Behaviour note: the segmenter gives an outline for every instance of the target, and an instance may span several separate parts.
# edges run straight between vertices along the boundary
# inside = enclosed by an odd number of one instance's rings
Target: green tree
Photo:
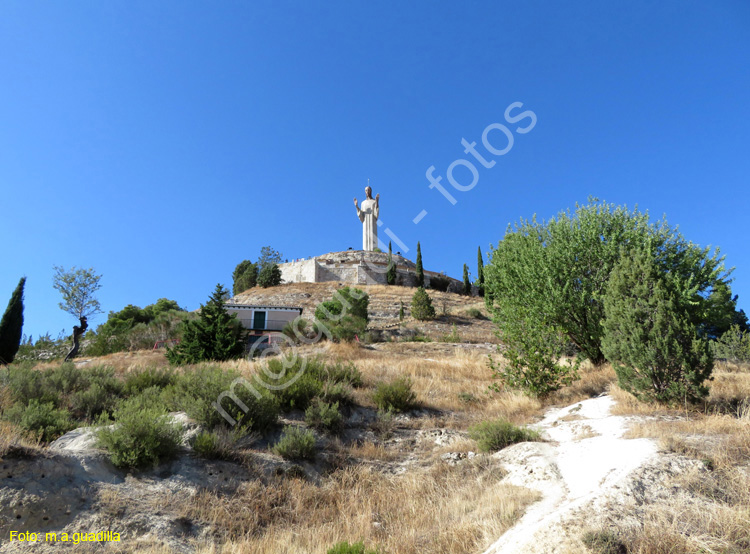
[[[643,399],[663,402],[686,401],[694,402],[706,396],[709,389],[703,384],[710,378],[713,367],[713,359],[708,338],[701,336],[694,317],[695,308],[691,305],[696,291],[690,280],[673,279],[661,269],[650,251],[644,250],[626,253],[611,273],[604,302],[605,315],[602,349],[614,366],[620,387]]]
[[[462,291],[464,295],[472,295],[472,289],[469,276],[468,265],[464,263],[463,270],[463,289]]]
[[[101,275],[97,275],[92,268],[80,268],[72,267],[68,272],[61,266],[54,266],[53,287],[61,293],[64,300],[58,304],[60,308],[78,319],[87,318],[102,312],[100,304],[94,295],[101,287]]]
[[[476,284],[478,291],[479,297],[484,296],[485,291],[484,282],[485,284],[484,273],[484,267],[483,258],[481,250],[481,247],[478,247],[477,264],[477,275]]]
[[[421,247],[419,241],[417,245],[416,272],[417,286],[423,288],[425,283],[423,266],[422,261]]]
[[[434,319],[435,315],[435,310],[430,297],[423,287],[419,287],[415,292],[412,298],[411,307],[411,315],[416,319],[422,321]]]
[[[238,264],[233,272],[233,294],[236,295],[256,286],[258,278],[259,269],[257,264],[253,264],[250,260],[244,260]]]
[[[265,265],[260,271],[257,282],[259,286],[265,288],[281,285],[281,271],[278,265],[274,263],[275,264]]]
[[[538,351],[527,351],[522,334],[530,328],[547,335],[542,342],[564,341],[548,351],[555,352],[572,344],[587,358],[597,365],[606,360],[601,346],[604,314],[603,302],[610,273],[620,259],[621,251],[628,252],[638,248],[649,248],[662,271],[671,275],[673,279],[692,282],[694,310],[692,315],[698,320],[705,312],[705,299],[723,280],[723,258],[719,258],[717,250],[712,254],[687,241],[663,220],[650,224],[648,214],[591,199],[588,205],[576,207],[575,212],[565,211],[549,221],[540,223],[534,218],[508,228],[504,238],[492,252],[488,265],[484,267],[486,302],[504,345],[514,346],[521,357],[538,355]],[[553,364],[555,360],[548,359],[545,363]]]
[[[399,318],[400,321],[403,321],[405,316],[405,311],[403,301],[400,301]]]
[[[259,270],[262,271],[265,267],[276,264],[277,265],[282,262],[282,254],[269,246],[263,246],[261,250],[257,263]]]
[[[389,285],[396,285],[397,276],[396,265],[393,261],[392,256],[392,246],[389,240],[388,259],[388,263],[386,275],[387,283]]]
[[[323,326],[327,335],[334,340],[342,340],[347,341],[352,340],[365,332],[369,318],[368,314],[369,296],[362,290],[355,288],[344,287],[335,292],[332,300],[323,302],[317,306],[315,313],[316,324]]]
[[[188,320],[184,322],[183,336],[181,342],[167,351],[167,357],[170,363],[184,365],[210,360],[223,361],[239,357],[244,351],[244,345],[241,339],[242,327],[234,315],[227,312],[223,302],[229,293],[221,284],[217,284],[207,303],[201,306],[199,317],[195,320]]]
[[[24,310],[23,299],[26,277],[22,277],[12,295],[0,322],[0,364],[9,364],[13,361],[21,343],[23,322],[24,322],[23,312]]]

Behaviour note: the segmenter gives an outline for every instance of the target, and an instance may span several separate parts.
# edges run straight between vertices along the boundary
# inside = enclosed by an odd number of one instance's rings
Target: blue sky
[[[244,258],[255,259],[263,245],[270,244],[291,260],[361,246],[361,229],[351,198],[363,198],[367,178],[380,197],[382,221],[410,248],[420,240],[426,268],[460,277],[464,261],[475,271],[477,245],[485,250],[501,238],[508,223],[535,214],[544,219],[591,196],[665,215],[693,242],[720,247],[735,270],[733,287],[746,311],[750,306],[750,254],[747,247],[750,159],[750,5],[743,1],[583,2],[256,2],[37,2],[24,0],[0,2],[0,233],[4,251],[0,268],[0,310],[20,278],[27,275],[25,333],[70,331],[75,321],[57,307],[58,295],[52,286],[53,265],[92,267],[103,275],[99,297],[105,312],[131,303],[143,306],[166,296],[193,310],[205,301],[217,281],[231,286],[231,269]],[[504,122],[505,108],[515,101],[537,114],[537,125],[527,134],[514,134],[514,147],[490,168],[478,166],[478,181],[470,192],[451,190],[458,202],[452,206],[424,177],[431,165],[446,183],[446,168],[466,155],[460,139],[481,144],[485,127]],[[466,184],[472,175],[458,167],[455,179]],[[501,146],[503,134],[495,129],[488,138]],[[423,209],[428,213],[417,225],[411,221]]]

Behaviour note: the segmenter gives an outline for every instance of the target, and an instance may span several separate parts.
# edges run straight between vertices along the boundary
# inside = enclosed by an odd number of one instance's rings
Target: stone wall
[[[357,285],[376,284],[387,284],[385,269],[387,265],[388,253],[357,251],[347,251],[330,253],[314,258],[280,264],[283,283],[309,282],[313,283],[334,282]],[[396,263],[397,275],[396,285],[407,286],[416,286],[416,267],[413,262],[402,256],[394,254],[392,260]],[[461,292],[462,282],[449,277],[451,284],[449,290],[453,292]],[[440,274],[425,270],[425,285],[429,286],[431,276]]]

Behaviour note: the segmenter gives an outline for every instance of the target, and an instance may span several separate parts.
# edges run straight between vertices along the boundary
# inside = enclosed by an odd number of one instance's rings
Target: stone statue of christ
[[[377,220],[379,216],[379,193],[373,200],[371,186],[365,187],[366,199],[361,202],[361,208],[358,204],[356,196],[354,199],[354,204],[356,208],[359,219],[363,224],[363,250],[368,251],[374,251],[378,244],[377,231]]]

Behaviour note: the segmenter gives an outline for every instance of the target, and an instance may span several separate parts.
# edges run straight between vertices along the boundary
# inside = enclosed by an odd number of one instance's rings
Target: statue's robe
[[[363,250],[368,251],[372,251],[378,246],[377,229],[377,220],[379,216],[379,207],[374,199],[366,199],[361,202],[361,207],[357,207],[357,213],[360,220],[363,224]]]

